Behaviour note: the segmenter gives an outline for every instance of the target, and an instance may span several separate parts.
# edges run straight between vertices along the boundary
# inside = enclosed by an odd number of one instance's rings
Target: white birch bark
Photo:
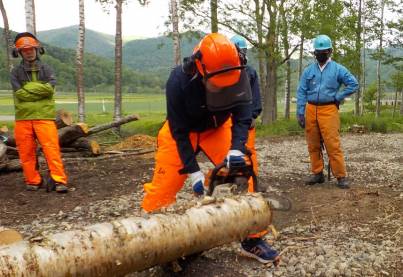
[[[36,36],[36,32],[35,11],[35,5],[34,0],[25,0],[25,8],[26,26],[26,31],[31,33]]]
[[[76,76],[77,88],[78,110],[78,118],[79,122],[85,122],[85,96],[83,86],[84,88],[83,71],[83,66],[84,58],[83,60],[84,53],[85,31],[85,17],[84,0],[79,0],[79,27],[78,42],[76,52]]]
[[[84,229],[50,235],[39,242],[22,241],[6,246],[0,247],[0,276],[108,276],[121,276],[131,272],[138,271],[182,257],[235,241],[239,241],[252,234],[266,229],[271,222],[272,215],[269,205],[261,196],[254,194],[231,198],[226,198],[218,202],[191,208],[182,214],[152,214],[149,219],[132,217],[90,226]]]

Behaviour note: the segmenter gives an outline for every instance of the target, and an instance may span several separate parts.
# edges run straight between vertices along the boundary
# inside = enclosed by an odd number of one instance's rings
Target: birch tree
[[[25,0],[25,9],[26,27],[26,31],[31,33],[36,36],[36,27],[35,8],[35,1],[33,0]]]
[[[9,26],[7,14],[2,0],[0,0],[0,8],[3,19],[4,28],[3,31],[3,36],[5,41],[6,49],[6,61],[8,70],[11,71],[12,69],[12,65],[10,61],[10,57],[12,46],[11,38],[9,28]]]
[[[383,42],[384,22],[384,17],[385,1],[381,0],[381,12],[380,19],[379,38],[379,44],[377,58],[377,84],[376,105],[376,117],[380,117],[381,101],[381,62],[384,50],[383,49]]]
[[[85,122],[85,97],[83,79],[84,72],[83,71],[84,54],[85,32],[85,17],[84,0],[79,0],[79,25],[78,42],[76,52],[76,76],[77,88],[78,110],[78,118],[79,122]]]
[[[178,66],[181,62],[181,50],[180,39],[179,24],[178,3],[181,0],[170,0],[170,10],[172,25],[172,32],[173,44],[174,64]]]
[[[218,32],[218,0],[210,0],[210,9],[211,27],[211,32],[214,33]]]
[[[121,84],[122,76],[122,15],[123,5],[129,1],[127,0],[95,0],[101,4],[107,12],[109,5],[114,5],[116,12],[116,20],[115,43],[115,82],[114,105],[114,112],[113,117],[114,121],[120,120],[122,115],[122,82]],[[146,0],[137,0],[141,5],[145,5],[150,1]]]

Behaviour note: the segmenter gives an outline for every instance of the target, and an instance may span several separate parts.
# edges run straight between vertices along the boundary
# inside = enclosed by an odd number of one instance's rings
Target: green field
[[[136,133],[140,133],[152,135],[156,135],[164,120],[166,115],[165,95],[161,94],[123,94],[123,115],[136,114],[140,116],[140,120],[126,124],[122,128],[123,134],[128,135]],[[356,117],[352,115],[354,105],[353,101],[348,101],[341,106],[341,112],[342,130],[346,131],[348,127],[354,124],[364,125],[369,131],[382,132],[403,132],[403,117],[398,115],[392,118],[390,108],[384,108],[381,118],[375,118],[374,113],[368,113],[361,117]],[[112,121],[113,119],[113,95],[109,94],[95,93],[88,93],[86,96],[86,123],[91,126]],[[278,102],[278,108],[279,120],[268,126],[257,125],[258,136],[295,135],[302,135],[303,131],[298,125],[295,119],[295,103],[291,103],[291,120],[285,120],[283,117],[284,106],[282,102]],[[4,116],[9,116],[14,114],[14,107],[11,92],[0,91],[0,126],[6,124],[9,128],[13,128],[13,121],[9,121],[4,120]],[[73,93],[65,93],[56,95],[56,101],[57,109],[64,109],[73,113],[75,118],[77,118],[77,106],[76,95]]]

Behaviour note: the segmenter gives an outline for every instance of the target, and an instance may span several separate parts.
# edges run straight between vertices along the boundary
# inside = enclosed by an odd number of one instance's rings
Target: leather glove
[[[303,115],[297,115],[297,118],[299,126],[304,129],[305,127],[305,116]]]
[[[203,195],[204,195],[204,184],[205,178],[204,174],[200,171],[199,171],[189,174],[189,178],[190,178],[193,191],[195,195],[199,197]]]
[[[230,150],[227,155],[225,161],[227,168],[236,167],[240,167],[245,165],[244,153],[238,150]]]

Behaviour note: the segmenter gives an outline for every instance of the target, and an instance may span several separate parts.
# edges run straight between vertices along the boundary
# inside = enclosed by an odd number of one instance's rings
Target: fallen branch
[[[125,117],[117,121],[100,125],[90,128],[87,135],[91,135],[108,129],[117,127],[123,124],[125,124],[129,122],[134,121],[139,119],[139,116],[135,115],[132,115]]]

